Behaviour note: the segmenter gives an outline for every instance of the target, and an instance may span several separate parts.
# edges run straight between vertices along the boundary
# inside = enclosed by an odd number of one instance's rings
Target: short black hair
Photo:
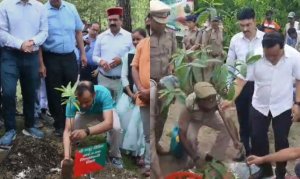
[[[79,83],[75,91],[75,94],[78,98],[78,96],[82,96],[85,91],[89,91],[91,94],[95,94],[94,86],[92,82],[88,81],[83,81],[79,82]]]
[[[271,10],[266,11],[266,15],[265,13],[266,16],[271,15],[273,15],[273,11]]]
[[[277,32],[269,32],[271,33],[266,33],[263,37],[262,44],[263,48],[271,48],[277,45],[277,43],[280,47],[281,50],[284,46],[284,37],[281,33]]]
[[[292,28],[289,28],[287,32],[290,37],[292,34],[297,34],[296,29],[294,27],[290,27]]]
[[[237,19],[239,20],[254,19],[255,19],[255,12],[253,8],[243,8],[237,15]]]
[[[145,38],[147,35],[146,30],[142,28],[138,28],[136,29],[131,33],[133,34],[137,32]]]

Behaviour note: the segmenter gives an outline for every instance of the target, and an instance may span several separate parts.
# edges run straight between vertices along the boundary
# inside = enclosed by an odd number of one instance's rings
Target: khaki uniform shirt
[[[195,45],[201,46],[200,45],[201,43],[202,31],[197,28],[196,28],[192,30],[186,29],[184,34],[183,41],[182,41],[185,48],[185,50],[189,50],[190,49]]]
[[[223,48],[223,29],[219,27],[219,30],[217,31],[211,28],[206,29],[203,34],[202,39],[202,45],[204,48],[209,45],[212,47],[210,47],[211,49],[213,54],[219,54],[221,55]]]
[[[151,33],[150,40],[150,67],[151,65],[150,72],[150,78],[155,80],[156,81],[165,76],[169,75],[168,73],[168,69],[169,63],[171,60],[173,54],[175,53],[177,46],[175,33],[167,30],[166,30],[159,36],[158,37],[155,33]]]

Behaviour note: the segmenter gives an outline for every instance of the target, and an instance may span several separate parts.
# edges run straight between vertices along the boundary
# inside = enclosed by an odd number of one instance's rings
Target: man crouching
[[[182,143],[187,153],[191,158],[196,166],[200,168],[202,163],[203,165],[204,160],[208,161],[212,159],[212,155],[219,160],[223,160],[225,155],[226,150],[230,143],[230,137],[222,120],[219,113],[217,112],[218,110],[216,98],[216,91],[212,85],[212,84],[205,82],[197,82],[194,87],[194,92],[189,95],[186,99],[185,105],[180,113],[179,122],[179,136]],[[199,131],[202,126],[207,126],[214,129],[218,132],[216,140],[210,152],[205,155],[201,155],[198,149],[198,139],[197,141]]]
[[[71,159],[70,153],[71,149],[71,142],[81,140],[90,135],[102,134],[109,131],[110,142],[111,140],[109,154],[111,162],[115,168],[123,168],[122,160],[121,155],[119,148],[120,139],[119,132],[121,130],[119,121],[117,113],[113,109],[114,102],[108,89],[100,85],[94,85],[88,81],[80,81],[76,89],[75,93],[77,97],[77,102],[80,109],[79,111],[73,103],[67,105],[66,110],[66,121],[65,128],[63,136],[64,154],[64,159]]]

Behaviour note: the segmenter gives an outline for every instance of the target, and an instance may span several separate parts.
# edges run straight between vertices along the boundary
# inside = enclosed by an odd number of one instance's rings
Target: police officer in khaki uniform
[[[158,0],[150,0],[150,14],[149,18],[151,30],[150,35],[150,66],[151,64],[150,73],[150,78],[158,84],[159,80],[163,77],[173,73],[174,66],[169,64],[171,60],[172,54],[175,53],[177,47],[175,34],[166,30],[167,17],[170,13],[171,8],[164,3]],[[156,149],[158,149],[158,152],[164,153],[161,146],[157,144],[161,137],[163,130],[164,124],[166,120],[167,116],[167,111],[163,115],[161,112],[162,100],[158,99],[158,95],[154,95],[150,94],[150,104],[151,102],[150,111],[151,111],[150,120],[155,121],[154,123],[155,127],[151,126],[150,135],[150,141],[154,141],[156,143],[150,142],[151,148],[151,163],[152,161],[151,170],[157,176],[154,178],[162,178],[159,162]],[[161,87],[157,86],[157,91],[159,91]],[[155,132],[155,135],[152,134]],[[151,104],[155,103],[155,105]]]
[[[216,91],[211,83],[205,82],[199,82],[194,85],[194,92],[187,97],[185,106],[181,108],[179,118],[179,126],[180,130],[179,135],[181,141],[186,151],[193,161],[194,165],[199,166],[205,160],[209,160],[213,157],[219,160],[223,160],[225,152],[229,145],[231,139],[228,133],[221,117],[218,111],[217,103],[216,98]],[[207,126],[216,130],[218,133],[215,143],[208,154],[204,155],[198,151],[198,141],[197,141],[199,129],[203,126]]]
[[[220,17],[216,16],[212,18],[211,22],[211,26],[205,29],[202,36],[202,48],[207,48],[208,53],[210,58],[216,58],[221,60],[224,56],[223,51],[223,29],[220,25]],[[212,75],[213,70],[215,69],[217,65],[221,65],[221,61],[220,63],[216,62],[210,62],[207,66],[206,68],[202,69],[203,81],[210,81],[210,79]]]
[[[182,41],[183,45],[183,49],[188,50],[196,50],[200,48],[201,43],[202,31],[197,27],[196,23],[197,19],[197,15],[193,14],[193,15],[186,16],[186,20],[188,28],[188,29],[185,30],[183,39]]]

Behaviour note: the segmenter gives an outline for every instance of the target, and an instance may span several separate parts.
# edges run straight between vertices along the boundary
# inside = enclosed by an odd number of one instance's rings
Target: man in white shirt
[[[122,62],[121,58],[133,48],[131,33],[121,28],[122,23],[123,11],[122,7],[114,7],[116,8],[111,8],[107,10],[108,19],[109,25],[109,29],[100,34],[97,38],[94,49],[93,58],[94,62],[99,65],[98,84],[103,85],[111,91],[113,99],[116,101],[122,93],[123,88],[120,80],[122,67]]]
[[[255,81],[255,86],[250,113],[252,132],[252,155],[263,156],[269,153],[268,131],[271,120],[274,133],[275,143],[275,152],[289,147],[288,136],[291,124],[292,124],[292,107],[293,109],[293,114],[297,119],[299,115],[300,93],[300,53],[288,45],[284,46],[284,37],[278,32],[265,34],[262,43],[263,49],[258,49],[256,54],[261,54],[262,58],[253,64],[248,66],[246,80],[241,76],[236,79],[236,94],[234,99],[239,96],[247,81]],[[286,162],[277,162],[275,171],[277,179],[283,179],[286,172]],[[266,163],[261,165],[263,177],[273,176],[272,167],[270,163]],[[296,102],[293,107],[293,79],[296,78]],[[221,105],[224,110],[234,102],[232,101],[224,101]]]
[[[247,54],[252,54],[255,49],[261,47],[261,43],[264,33],[265,32],[260,31],[256,28],[256,24],[255,13],[253,9],[249,8],[245,8],[238,14],[237,19],[238,19],[241,31],[233,36],[231,40],[228,53],[228,57],[226,63],[229,65],[234,66],[235,62],[238,60],[246,61]],[[250,138],[250,132],[249,111],[251,104],[254,87],[253,81],[248,81],[236,102],[236,105],[240,130],[240,138],[245,148],[247,157],[251,151]]]
[[[109,25],[109,29],[100,34],[97,38],[94,47],[93,57],[93,61],[99,66],[98,84],[103,86],[109,89],[113,98],[116,102],[121,95],[123,91],[121,80],[122,62],[121,58],[133,47],[131,33],[121,28],[122,23],[123,11],[122,7],[116,7],[114,8],[109,8],[107,11]],[[118,168],[123,168],[123,164],[120,151],[117,151],[118,155],[111,158],[112,164]],[[122,131],[120,130],[115,133],[113,138],[110,139],[110,143],[116,145],[121,143]]]

